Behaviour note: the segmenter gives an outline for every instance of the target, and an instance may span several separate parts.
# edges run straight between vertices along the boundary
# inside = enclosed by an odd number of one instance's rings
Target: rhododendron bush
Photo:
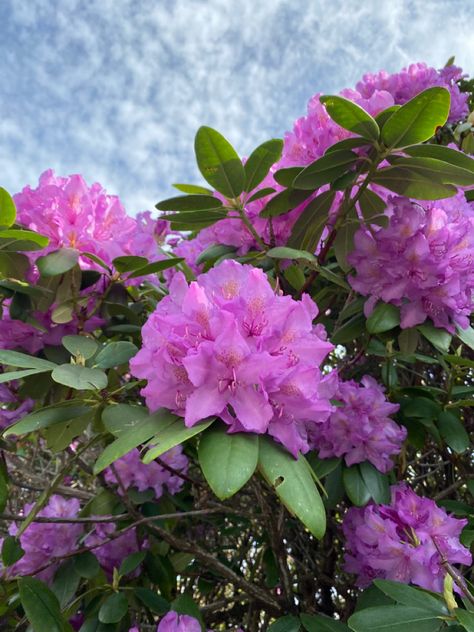
[[[193,632],[211,630],[299,632],[474,630],[474,593],[471,550],[474,540],[473,412],[474,158],[473,83],[452,63],[439,70],[415,63],[398,73],[366,74],[357,85],[334,96],[316,94],[284,140],[269,139],[243,159],[217,130],[201,126],[195,138],[196,160],[206,184],[176,184],[180,195],[157,203],[158,213],[127,214],[118,197],[76,175],[60,176],[49,170],[13,197],[0,188],[0,362],[0,480],[1,556],[0,629],[11,630],[105,632]]]

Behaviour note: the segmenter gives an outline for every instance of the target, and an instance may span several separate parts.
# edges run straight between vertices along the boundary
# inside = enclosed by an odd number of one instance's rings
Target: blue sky
[[[220,130],[243,155],[269,137],[281,137],[305,111],[308,98],[317,91],[330,92],[353,86],[363,73],[383,68],[395,72],[412,61],[423,61],[440,68],[452,53],[467,72],[473,72],[474,42],[472,35],[474,3],[469,0],[99,0],[0,0],[0,184],[14,193],[27,184],[35,184],[41,172],[50,166],[62,175],[81,172],[89,182],[100,181],[109,192],[119,194],[131,215],[151,207],[160,199],[173,195],[172,182],[200,182],[193,160],[193,140],[196,129],[204,123]]]

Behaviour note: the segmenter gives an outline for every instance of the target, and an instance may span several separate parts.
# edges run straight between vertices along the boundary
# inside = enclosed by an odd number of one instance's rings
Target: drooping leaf
[[[260,437],[259,462],[259,469],[266,481],[275,491],[281,501],[291,513],[297,517],[316,538],[320,538],[324,535],[326,524],[325,509],[315,482],[313,473],[305,458],[301,454],[297,460],[285,450],[276,444],[270,437]]]
[[[72,560],[69,561],[61,565],[55,574],[54,580],[51,587],[59,602],[61,608],[64,608],[71,600],[75,594],[79,586],[80,578],[74,571],[74,565]]]
[[[345,223],[337,232],[333,245],[335,255],[340,268],[346,273],[351,267],[347,259],[349,254],[354,250],[354,237],[355,233],[359,227],[357,223],[349,222],[351,223]]]
[[[146,555],[146,551],[138,551],[130,554],[125,557],[121,563],[119,570],[119,574],[122,576],[127,575],[131,573],[137,569],[143,561]]]
[[[427,323],[426,323],[417,327],[418,330],[435,348],[444,353],[447,353],[449,350],[452,338],[451,334],[444,329],[437,328]]]
[[[54,276],[62,274],[73,268],[77,264],[79,256],[79,251],[69,248],[63,248],[41,257],[36,260],[36,264],[40,272],[44,276]]]
[[[235,253],[235,246],[228,246],[221,244],[212,244],[200,253],[196,260],[196,264],[199,265],[207,262],[216,260],[223,256],[228,254]]]
[[[320,101],[325,107],[332,120],[345,129],[374,142],[379,139],[380,133],[379,127],[375,120],[362,108],[353,102],[340,96],[321,96]]]
[[[253,434],[237,433],[228,434],[224,425],[220,424],[213,426],[204,432],[200,439],[198,453],[200,466],[209,485],[219,499],[224,500],[231,497],[245,485],[255,471],[258,461],[258,436]]]
[[[370,220],[383,214],[386,207],[386,204],[382,198],[369,189],[365,189],[361,194],[358,202],[365,221],[370,222]]]
[[[236,198],[242,193],[245,182],[245,172],[240,158],[230,143],[217,131],[209,127],[204,126],[198,129],[195,139],[195,150],[198,167],[206,181],[215,189],[228,198]]]
[[[3,540],[1,554],[3,565],[7,567],[11,566],[21,559],[25,553],[18,539],[11,535],[7,535]]]
[[[73,559],[73,570],[79,577],[88,579],[92,579],[99,573],[100,569],[100,565],[95,555],[90,551],[86,551],[77,555]]]
[[[0,374],[0,384],[14,380],[23,378],[32,375],[46,372],[52,369],[48,369],[42,368],[44,369],[26,369],[18,371],[11,371],[4,373]]]
[[[138,598],[147,608],[156,613],[160,615],[165,614],[169,609],[169,603],[162,597],[158,594],[152,590],[144,587],[139,586],[134,589],[134,593]]]
[[[244,166],[245,176],[245,180],[244,191],[248,192],[252,191],[264,180],[273,164],[280,159],[283,146],[283,141],[279,139],[273,139],[263,143],[253,151],[247,160]]]
[[[279,184],[288,188],[290,188],[293,182],[297,175],[303,171],[304,167],[291,167],[278,170],[273,175],[274,180]]]
[[[33,231],[22,229],[8,229],[4,230],[0,230],[0,240],[12,240],[15,248],[20,251],[41,249],[47,246],[49,242],[48,238]]]

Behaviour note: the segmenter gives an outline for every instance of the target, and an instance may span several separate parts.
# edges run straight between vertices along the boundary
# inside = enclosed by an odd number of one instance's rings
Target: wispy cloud
[[[89,181],[98,180],[110,191],[119,194],[132,214],[171,194],[170,183],[199,179],[193,163],[193,137],[198,126],[205,123],[221,130],[243,155],[268,137],[282,135],[305,110],[307,100],[315,91],[334,91],[354,85],[362,73],[383,68],[394,71],[410,62],[424,60],[439,68],[452,53],[467,71],[473,70],[474,40],[470,35],[474,5],[463,0],[312,0],[241,0],[231,3],[225,0],[3,0],[0,4],[0,89],[0,183],[13,191],[36,181],[41,171],[51,166],[61,174],[82,172]]]

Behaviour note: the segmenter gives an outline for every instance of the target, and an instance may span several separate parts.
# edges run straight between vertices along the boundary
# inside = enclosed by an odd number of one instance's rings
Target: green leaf
[[[13,199],[7,191],[2,187],[0,187],[0,226],[4,226],[9,227],[15,223],[16,215],[16,208]]]
[[[235,253],[235,246],[228,246],[221,244],[212,244],[200,253],[196,260],[196,264],[200,265],[209,261],[213,261],[221,257],[231,253]]]
[[[304,167],[290,167],[277,170],[273,175],[274,180],[279,184],[288,188],[292,186],[294,179],[303,171]]]
[[[25,416],[19,421],[8,428],[4,433],[5,436],[14,435],[21,435],[57,424],[71,421],[88,413],[91,409],[87,406],[83,404],[76,405],[65,402],[62,404],[56,404],[33,412]]]
[[[334,151],[345,150],[349,150],[360,147],[364,146],[369,147],[370,143],[366,139],[360,138],[347,138],[343,140],[333,144],[326,149],[325,154],[333,153]]]
[[[110,268],[101,258],[96,255],[92,253],[85,252],[81,252],[81,257],[83,257],[88,258],[108,272],[110,273],[111,272]]]
[[[259,453],[259,469],[266,481],[275,491],[281,501],[292,514],[297,517],[314,536],[319,539],[324,535],[326,524],[325,510],[314,479],[314,474],[306,460],[301,454],[297,460],[291,455],[269,438],[264,436],[259,439],[260,446]]]
[[[172,257],[150,263],[143,267],[136,270],[131,274],[126,279],[131,279],[139,277],[157,273],[175,266],[185,260],[182,258]]]
[[[305,250],[311,253],[315,252],[321,238],[324,229],[327,223],[329,212],[336,196],[336,191],[330,190],[319,195],[312,200],[308,204],[293,226],[292,233],[288,243],[289,247]]]
[[[18,584],[21,603],[24,609],[27,618],[36,632],[64,632],[71,629],[63,618],[61,612],[58,600],[52,591],[42,582],[37,579],[25,576],[18,579]]]
[[[470,349],[474,350],[474,329],[470,326],[465,329],[457,328],[457,335],[462,342],[467,345]],[[1,362],[1,356],[0,359]]]
[[[40,272],[44,276],[54,276],[62,274],[73,268],[78,263],[79,252],[76,250],[68,248],[63,248],[41,257],[36,260],[36,264]]]
[[[33,231],[20,229],[9,229],[5,230],[0,230],[0,239],[8,239],[15,240],[14,247],[19,250],[35,250],[43,248],[47,246],[49,242],[48,238]]]
[[[24,278],[30,267],[30,260],[24,255],[19,253],[0,251],[0,276],[3,278],[9,278],[22,280]]]
[[[188,195],[184,196],[180,196],[164,200],[155,205],[158,210],[165,211],[186,211],[190,212],[199,211],[221,209],[223,208],[223,204],[221,200],[212,195]]]
[[[283,141],[279,139],[273,139],[263,143],[253,151],[247,160],[244,166],[245,176],[245,180],[244,191],[248,192],[252,191],[262,182],[269,172],[270,168],[280,159],[283,147]]]
[[[73,570],[79,577],[89,579],[96,577],[100,570],[100,565],[95,555],[91,551],[87,551],[75,556],[73,559]]]
[[[147,588],[141,587],[134,588],[134,593],[143,604],[149,609],[153,612],[161,615],[167,613],[169,609],[169,604],[165,599],[155,592]]]
[[[382,128],[381,137],[384,144],[390,148],[398,148],[424,142],[432,137],[435,133],[437,128],[443,126],[448,118],[450,107],[450,95],[447,89],[438,87],[432,87],[420,93],[398,109],[385,123]]]
[[[428,144],[423,144],[404,148],[404,153],[414,157],[424,157],[433,158],[458,167],[464,170],[474,173],[474,159],[473,159],[461,151],[450,148],[442,145]]]
[[[211,128],[203,126],[198,131],[195,138],[195,152],[198,166],[202,175],[211,186],[228,198],[236,198],[243,192],[245,181],[245,172],[240,158],[230,143],[218,132]]]
[[[123,576],[127,575],[137,569],[143,561],[146,555],[146,551],[139,551],[132,553],[123,559],[119,569],[119,575]]]
[[[20,352],[2,349],[0,352],[0,363],[6,365],[21,368],[30,368],[48,370],[54,369],[57,365],[44,359],[34,357]]]
[[[463,610],[458,608],[454,611],[457,619],[468,632],[474,632],[474,613]]]
[[[259,189],[245,201],[246,206],[247,205],[257,200],[272,194],[276,192],[276,189],[271,187],[264,187],[266,188]]]
[[[102,416],[102,420],[106,429],[112,434],[116,436],[119,436],[133,427],[142,419],[149,416],[147,409],[143,406],[124,404],[117,404],[106,407],[103,411]]]
[[[452,336],[446,330],[437,328],[429,324],[418,325],[417,329],[435,348],[444,353],[448,353],[451,344]]]
[[[307,632],[349,632],[349,628],[344,624],[342,622],[331,619],[323,615],[315,615],[301,614],[300,617],[302,624]]]
[[[428,610],[432,610],[436,615],[446,616],[448,612],[442,600],[438,599],[427,592],[399,582],[389,580],[375,579],[374,583],[379,590],[398,603],[407,606],[419,607]]]
[[[51,319],[53,323],[60,324],[66,324],[72,321],[74,317],[74,304],[72,300],[63,302],[53,309],[51,315]]]
[[[457,189],[453,185],[445,184],[431,180],[415,169],[404,166],[390,166],[378,170],[372,178],[372,182],[404,196],[424,200],[436,200],[451,197],[457,193]]]
[[[62,338],[62,345],[74,356],[81,356],[85,359],[88,359],[94,356],[98,348],[98,343],[93,338],[82,335],[67,335]]]
[[[301,250],[297,250],[292,248],[281,246],[283,247],[276,247],[271,249],[266,253],[270,258],[281,259],[286,259],[297,260],[302,259],[313,262],[316,261],[316,257],[309,252]]]
[[[97,355],[94,362],[94,367],[102,369],[106,369],[118,366],[126,363],[137,353],[138,349],[133,343],[126,341],[119,341],[115,342],[111,342],[101,349]]]
[[[356,314],[335,331],[330,340],[335,344],[344,344],[358,338],[365,330],[365,318],[363,314]]]
[[[127,614],[128,608],[128,602],[124,593],[115,593],[106,598],[106,599],[100,607],[98,615],[99,621],[106,624],[119,622]]]
[[[291,189],[287,189],[280,192],[276,195],[272,197],[260,214],[261,217],[275,217],[286,213],[300,205],[305,200],[309,197],[310,192],[306,191],[299,191]]]
[[[437,425],[442,437],[446,443],[455,453],[460,454],[464,452],[469,448],[470,444],[469,436],[460,420],[453,412],[448,411],[444,411],[439,414]]]
[[[320,101],[325,107],[332,120],[345,129],[365,138],[372,141],[377,141],[380,135],[380,130],[378,125],[374,119],[362,108],[353,102],[340,96],[321,96]]]
[[[331,183],[353,166],[358,158],[356,154],[348,150],[338,150],[325,155],[307,166],[294,180],[293,185],[294,189],[315,190],[325,184]]]
[[[140,420],[129,429],[120,434],[118,438],[106,447],[98,459],[94,466],[94,474],[98,474],[112,463],[142,443],[144,443],[158,432],[163,425],[175,421],[177,417],[165,409],[160,409],[155,413]]]
[[[56,426],[45,428],[43,432],[44,438],[46,439],[47,447],[53,452],[59,452],[64,450],[71,444],[74,439],[80,435],[87,429],[93,418],[90,413],[85,415],[61,424],[57,428]]]
[[[101,390],[106,388],[108,380],[106,374],[102,371],[95,368],[90,368],[79,365],[67,364],[56,366],[52,373],[52,379],[56,382],[64,385],[76,390]]]
[[[388,159],[393,165],[410,169],[416,171],[421,175],[428,179],[445,184],[468,186],[474,185],[474,172],[452,164],[434,158],[426,157],[411,157],[393,156]]]
[[[161,423],[161,429],[150,439],[149,444],[153,446],[147,451],[142,460],[145,464],[149,463],[170,449],[182,443],[205,430],[215,421],[214,417],[204,420],[189,428],[185,426],[183,418],[170,417]]]
[[[379,504],[387,504],[390,500],[390,494],[388,477],[376,469],[372,464],[366,461],[359,464],[359,470],[366,487],[374,501]]]
[[[175,599],[171,605],[171,610],[173,610],[180,614],[184,614],[188,615],[197,619],[201,625],[203,632],[206,632],[206,627],[203,620],[201,613],[197,604],[192,598],[190,594],[185,592],[181,594]]]
[[[52,369],[26,369],[19,371],[12,371],[0,374],[0,384],[14,380],[23,378],[28,376],[45,372]]]
[[[184,193],[188,194],[209,195],[213,194],[213,190],[197,185],[176,183],[171,186]]]
[[[215,494],[221,501],[231,497],[245,485],[255,471],[258,461],[258,435],[244,433],[228,434],[225,427],[221,424],[215,425],[204,432],[200,439],[198,453],[200,466],[209,485]]]
[[[61,565],[57,572],[55,574],[54,580],[51,587],[59,602],[61,608],[65,608],[75,594],[79,586],[80,578],[74,571],[74,564],[72,560],[69,561]]]
[[[400,316],[398,308],[388,303],[378,303],[377,305],[371,314],[367,319],[366,324],[367,331],[372,334],[382,333],[392,329],[400,324]]]
[[[370,220],[383,214],[386,207],[384,200],[375,193],[369,189],[365,189],[361,194],[358,202],[365,221],[370,223]]]
[[[348,272],[351,267],[347,260],[348,255],[354,250],[354,236],[359,227],[358,223],[345,223],[338,231],[333,245],[335,256],[340,267],[344,272]]]
[[[371,498],[371,493],[367,487],[358,466],[355,465],[350,467],[344,467],[342,476],[343,480],[344,488],[349,498],[354,505],[359,506],[365,506]]]
[[[280,618],[268,627],[268,632],[299,632],[300,628],[300,622],[298,617],[291,615],[287,615]]]
[[[382,606],[380,607],[367,608],[357,612],[351,616],[348,622],[351,629],[357,632],[436,632],[443,625],[443,621],[437,618],[430,609],[406,606]]]
[[[20,542],[15,537],[11,535],[7,535],[3,541],[1,553],[2,561],[5,567],[11,566],[14,564],[24,556],[25,552],[22,548]]]
[[[172,227],[176,227],[180,230],[197,230],[210,225],[220,220],[224,219],[227,215],[227,210],[223,209],[222,211],[217,210],[205,211],[186,211],[174,213],[170,213],[165,216],[166,220],[170,222]]]
[[[411,355],[415,353],[418,346],[419,340],[419,334],[416,328],[409,328],[401,331],[398,337],[398,341],[401,353],[404,355]]]
[[[148,264],[148,259],[144,257],[138,256],[121,256],[113,259],[112,263],[116,270],[121,273],[135,270],[143,267]]]

